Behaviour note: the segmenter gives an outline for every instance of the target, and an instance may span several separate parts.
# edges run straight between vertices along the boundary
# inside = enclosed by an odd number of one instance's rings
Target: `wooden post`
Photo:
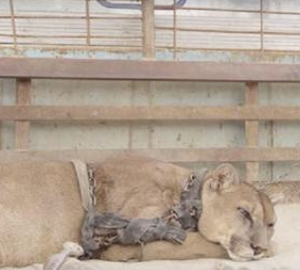
[[[28,121],[16,121],[15,124],[15,149],[28,149],[30,140],[29,138],[30,136],[30,122]],[[16,92],[16,104],[19,105],[28,105],[30,104],[31,96],[31,79],[17,79]]]
[[[259,125],[258,121],[245,121],[245,125],[246,143],[247,147],[257,147],[258,145],[259,133]],[[245,105],[257,105],[258,101],[258,83],[246,83]],[[246,165],[246,180],[249,182],[253,181],[257,181],[259,176],[259,163],[257,162],[247,162]]]
[[[142,0],[142,19],[143,41],[143,60],[153,60],[156,58],[155,43],[155,0]],[[154,82],[145,82],[145,87],[147,90],[149,103],[149,107],[153,105],[153,92]],[[153,124],[150,124],[148,128],[149,139],[148,142],[148,148],[153,148],[153,140],[152,136],[153,130]]]
[[[146,59],[155,59],[155,17],[154,4],[155,6],[154,0],[143,0],[142,3],[142,16],[143,46],[143,58]]]

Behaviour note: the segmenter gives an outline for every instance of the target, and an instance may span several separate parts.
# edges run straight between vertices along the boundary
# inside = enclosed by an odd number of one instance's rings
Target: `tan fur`
[[[268,254],[270,249],[270,240],[273,235],[276,218],[273,206],[268,198],[263,193],[259,192],[252,186],[244,182],[241,182],[238,176],[232,176],[230,172],[224,175],[222,171],[232,171],[237,174],[235,169],[230,165],[222,165],[209,177],[205,182],[202,193],[203,207],[203,211],[198,226],[199,229],[205,238],[213,242],[218,242],[225,248],[232,259],[241,260],[258,259]],[[217,182],[223,186],[217,188],[217,192],[211,191],[213,182]],[[247,210],[251,218],[244,218],[239,209]],[[262,251],[256,255],[252,246],[257,247]],[[227,176],[231,181],[225,179]]]
[[[268,228],[268,224],[274,224],[276,219],[273,207],[269,199],[263,194],[259,192],[247,183],[241,183],[237,171],[230,165],[225,164],[219,167],[214,171],[206,176],[205,182],[202,193],[203,207],[203,212],[198,226],[204,237],[198,233],[190,233],[187,240],[183,245],[173,245],[169,243],[158,242],[147,244],[143,249],[136,247],[113,246],[101,256],[107,260],[120,260],[122,261],[144,259],[142,260],[166,259],[187,259],[207,257],[226,258],[228,253],[232,259],[241,260],[258,259],[271,253],[269,244],[273,233],[273,227]],[[239,215],[237,208],[240,206],[247,208],[253,217],[254,221],[253,228],[244,225],[245,222]],[[266,250],[256,256],[250,245],[251,245],[252,244]],[[136,168],[127,164],[126,173],[134,175]],[[170,188],[174,183],[165,180],[163,189]],[[185,178],[180,178],[175,182],[176,187],[182,185]],[[229,243],[233,236],[237,239],[235,245]],[[177,188],[172,197],[178,198],[179,194]],[[212,242],[221,243],[223,248],[219,245],[214,244]],[[116,171],[111,166],[109,172]],[[112,179],[114,178],[111,174],[107,179]],[[215,188],[217,192],[210,190]],[[157,212],[154,216],[162,213]],[[133,215],[140,215],[137,212]],[[163,175],[167,175],[165,170]]]
[[[59,251],[63,243],[67,241],[78,242],[80,235],[80,229],[82,220],[84,216],[84,212],[82,207],[74,169],[71,163],[51,162],[23,162],[19,163],[14,163],[0,164],[0,236],[1,256],[0,266],[5,266],[9,265],[20,266],[31,264],[37,262],[43,262],[51,255]]]
[[[299,203],[300,201],[300,181],[283,181],[281,182],[256,182],[255,181],[254,186],[265,193],[271,200],[274,204],[283,203]]]
[[[0,266],[22,266],[38,262],[44,262],[49,256],[60,251],[63,243],[67,241],[80,242],[79,236],[84,212],[81,205],[80,195],[74,170],[70,163],[56,162],[21,162],[15,163],[0,164]],[[179,201],[179,195],[185,182],[191,171],[171,164],[144,158],[129,158],[112,160],[96,165],[95,175],[98,183],[97,198],[97,207],[99,211],[108,211],[117,212],[129,218],[150,218],[159,216],[171,206]],[[241,218],[233,213],[240,200],[244,200],[257,212],[256,216],[263,229],[270,220],[274,221],[273,208],[269,204],[268,199],[262,199],[256,190],[246,184],[237,185],[231,171],[224,170],[219,173],[214,172],[212,179],[221,173],[233,180],[233,185],[229,184],[225,193],[221,192],[216,197],[207,199],[207,206],[205,213],[214,210],[211,215],[205,214],[199,227],[203,229],[205,238],[199,233],[189,233],[187,239],[183,245],[176,245],[164,242],[157,242],[146,244],[142,251],[140,247],[128,247],[114,246],[104,253],[102,258],[109,260],[134,260],[142,258],[146,260],[161,259],[188,259],[206,257],[227,257],[227,252],[219,245],[210,242],[206,239],[218,242],[227,232],[217,235],[217,239],[209,239],[211,232],[218,229],[213,220],[217,210],[229,216],[232,220],[224,220],[225,225],[236,223]],[[219,187],[221,183],[206,181],[210,188]],[[227,205],[221,204],[227,200],[231,202]],[[205,194],[211,192],[205,189]],[[228,205],[228,212],[224,211]]]

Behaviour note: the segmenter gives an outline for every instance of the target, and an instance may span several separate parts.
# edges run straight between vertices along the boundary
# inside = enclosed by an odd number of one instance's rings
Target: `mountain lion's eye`
[[[275,224],[273,223],[269,223],[268,226],[269,227],[271,228],[274,227]]]
[[[252,224],[253,222],[253,220],[249,212],[242,207],[238,207],[237,210],[241,213],[243,217],[250,221]]]

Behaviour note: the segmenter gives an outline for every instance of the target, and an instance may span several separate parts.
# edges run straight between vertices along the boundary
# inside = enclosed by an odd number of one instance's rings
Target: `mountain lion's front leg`
[[[188,233],[187,237],[183,244],[174,244],[167,242],[163,241],[159,241],[146,244],[142,247],[138,245],[130,246],[118,245],[114,245],[107,250],[101,254],[101,259],[105,260],[114,261],[119,261],[142,260],[146,261],[149,260],[184,260],[202,258],[228,258],[225,250],[219,245],[209,242],[198,232],[194,232],[192,233]]]

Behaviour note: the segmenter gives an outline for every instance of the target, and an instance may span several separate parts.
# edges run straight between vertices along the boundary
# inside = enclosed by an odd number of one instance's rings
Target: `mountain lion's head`
[[[276,219],[273,205],[267,196],[257,190],[249,184],[240,180],[237,170],[231,164],[223,164],[218,167],[212,172],[208,173],[205,178],[202,191],[202,202],[203,211],[198,226],[199,230],[207,240],[221,244],[226,250],[230,258],[241,261],[261,258],[270,254],[270,240],[274,232],[274,226]]]

